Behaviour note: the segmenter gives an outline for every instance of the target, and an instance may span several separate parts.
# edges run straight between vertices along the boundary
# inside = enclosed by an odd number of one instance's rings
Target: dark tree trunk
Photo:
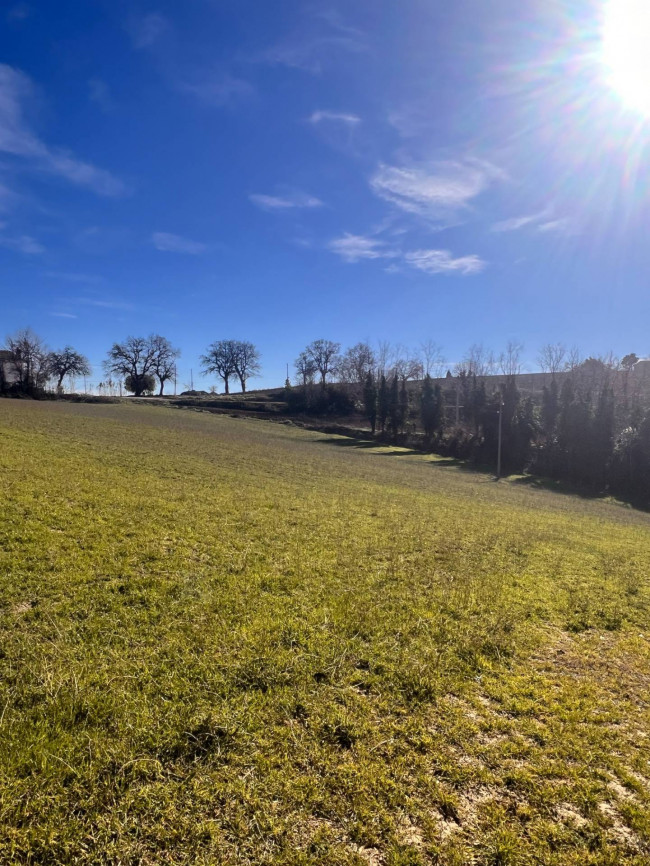
[[[225,394],[229,396],[229,378],[228,376],[224,376]]]
[[[160,379],[160,385],[159,396],[162,397],[163,395],[164,384],[165,380],[164,379]]]
[[[240,376],[240,380],[242,393],[246,393],[246,379]]]

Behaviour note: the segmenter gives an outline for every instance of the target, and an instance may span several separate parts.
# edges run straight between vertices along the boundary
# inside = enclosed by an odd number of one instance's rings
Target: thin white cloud
[[[23,73],[5,64],[0,64],[0,151],[29,160],[34,167],[63,178],[76,185],[85,187],[100,195],[113,197],[125,194],[128,190],[124,183],[109,172],[82,161],[69,152],[59,149],[50,148],[30,130],[23,117],[23,103],[32,96],[33,90],[31,80]]]
[[[405,253],[404,258],[405,262],[412,267],[428,274],[448,274],[457,272],[463,275],[470,275],[479,273],[486,268],[486,262],[475,254],[454,258],[448,250],[430,249],[423,249]]]
[[[568,218],[557,218],[559,219],[550,220],[540,224],[537,228],[538,232],[543,233],[569,233],[572,228],[571,220]]]
[[[324,66],[332,62],[343,53],[361,53],[367,50],[366,38],[362,32],[344,22],[338,14],[321,10],[316,12],[296,31],[286,39],[268,49],[259,56],[257,60],[273,65],[281,65],[315,74],[320,74]]]
[[[450,251],[435,249],[423,249],[405,252],[373,236],[345,234],[329,242],[328,249],[336,254],[346,263],[356,263],[363,260],[390,259],[394,260],[384,270],[389,273],[400,272],[402,264],[431,275],[459,273],[463,275],[479,274],[487,265],[478,255],[471,255],[454,258]]]
[[[7,20],[11,22],[20,22],[25,20],[30,16],[32,11],[30,6],[26,3],[20,2],[11,6],[6,13]]]
[[[145,49],[150,48],[159,41],[164,34],[170,27],[169,21],[165,16],[158,12],[152,12],[142,16],[131,15],[126,24],[126,28],[135,49]]]
[[[245,80],[226,75],[221,77],[207,76],[194,82],[181,82],[176,85],[176,89],[180,92],[188,93],[210,106],[221,107],[230,103],[235,100],[251,96],[255,91],[253,86]]]
[[[17,236],[0,236],[0,246],[22,253],[29,255],[36,255],[41,254],[45,251],[45,247],[29,235],[21,235]]]
[[[74,272],[46,271],[45,276],[55,279],[71,282],[93,284],[102,282],[102,278],[96,275]]]
[[[62,312],[51,312],[50,315],[54,317],[71,319],[75,319],[79,317],[78,316],[73,314]]]
[[[151,241],[157,250],[165,252],[173,252],[197,255],[203,253],[207,248],[206,244],[185,238],[171,233],[163,232],[154,232],[151,237]]]
[[[523,228],[529,227],[540,233],[568,233],[571,228],[571,221],[568,217],[553,218],[553,212],[552,208],[547,208],[537,213],[508,219],[492,224],[491,231],[499,233],[506,232],[517,231]]]
[[[328,111],[326,110],[317,110],[312,113],[308,120],[313,124],[318,124],[324,122],[331,122],[342,123],[350,126],[354,126],[360,123],[362,119],[358,116],[350,113]]]
[[[126,311],[132,311],[136,308],[134,304],[114,299],[101,299],[82,297],[80,297],[72,300],[77,303],[102,309],[112,309]]]
[[[399,254],[389,248],[384,242],[372,237],[347,233],[340,237],[333,239],[328,245],[329,249],[338,255],[345,261],[349,263],[354,263],[364,259],[393,258]]]
[[[319,198],[302,193],[295,193],[284,196],[273,196],[261,194],[253,194],[249,195],[249,200],[258,207],[264,210],[280,212],[293,209],[312,208],[322,207],[323,203]]]
[[[371,188],[378,196],[393,203],[401,209],[407,212],[437,219],[451,216],[467,208],[474,199],[487,189],[494,180],[503,177],[503,173],[494,165],[476,160],[460,161],[439,161],[428,167],[405,167],[381,165],[370,181]]]
[[[114,104],[109,87],[104,81],[100,79],[93,78],[88,81],[88,97],[90,101],[98,105],[103,111],[108,113],[113,110]]]
[[[541,219],[548,215],[547,210],[539,213],[519,217],[515,217],[494,223],[491,228],[492,232],[502,233],[507,232],[516,231],[527,226],[537,223]]]

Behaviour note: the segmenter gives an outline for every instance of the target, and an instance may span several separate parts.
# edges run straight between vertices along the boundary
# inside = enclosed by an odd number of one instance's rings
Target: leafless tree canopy
[[[253,343],[244,341],[230,341],[233,345],[234,356],[233,360],[234,370],[240,381],[242,393],[246,391],[246,384],[248,379],[260,375],[261,371],[260,356],[259,352]]]
[[[153,374],[158,380],[160,388],[159,395],[163,395],[165,382],[174,378],[175,372],[176,360],[181,354],[179,349],[174,348],[166,338],[159,335],[153,335],[149,338],[153,354],[153,358],[151,368]]]
[[[361,342],[348,349],[343,355],[340,362],[338,372],[340,381],[352,384],[362,384],[365,380],[368,373],[374,371],[376,360],[374,351],[368,343]]]
[[[523,346],[515,341],[509,341],[504,351],[499,354],[499,368],[501,373],[506,376],[518,376],[521,372],[521,354],[523,350]]]
[[[173,363],[180,353],[179,350],[173,348],[167,339],[158,335],[151,335],[147,337],[137,337],[129,336],[121,343],[114,343],[109,351],[107,359],[104,363],[105,372],[124,378],[129,377],[133,392],[139,397],[147,389],[144,387],[146,377],[152,375],[157,376],[160,383],[160,393],[163,393],[164,382],[173,377]]]
[[[434,378],[440,378],[443,376],[446,360],[443,354],[441,346],[433,340],[429,339],[421,343],[419,355],[424,375],[428,375]]]
[[[304,387],[313,383],[317,370],[313,361],[308,355],[306,351],[302,351],[294,363],[296,373],[296,382]]]
[[[488,349],[481,344],[473,344],[462,361],[454,367],[456,375],[462,373],[479,377],[493,375],[496,370],[496,362],[492,350]]]
[[[561,343],[552,344],[548,343],[540,349],[537,360],[542,372],[554,374],[563,370],[567,351],[566,347]]]
[[[63,350],[50,352],[47,359],[48,377],[56,380],[56,385],[57,391],[61,390],[64,378],[71,376],[89,376],[91,373],[91,368],[87,358],[81,354],[77,352],[70,346],[66,346]]]
[[[319,374],[321,383],[324,388],[328,377],[332,375],[337,371],[340,360],[339,354],[340,348],[340,343],[324,339],[318,339],[309,344],[304,351],[305,356],[313,363],[315,371]]]
[[[216,341],[209,346],[205,354],[201,356],[202,371],[204,375],[215,373],[223,380],[225,393],[229,395],[229,382],[232,377],[236,375],[236,368],[235,364],[236,352],[236,341],[232,340]]]
[[[42,388],[46,383],[49,375],[48,370],[48,351],[42,339],[27,327],[6,338],[6,348],[10,355],[9,366],[15,375],[19,388],[24,391],[28,391],[34,388]]]

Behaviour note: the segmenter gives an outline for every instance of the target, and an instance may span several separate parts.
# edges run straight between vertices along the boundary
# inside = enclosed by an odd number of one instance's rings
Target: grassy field
[[[650,853],[650,516],[615,504],[581,499],[457,469],[441,459],[378,448],[281,424],[148,406],[32,403],[4,400],[0,410],[0,864],[356,864],[360,866],[559,864],[649,864]]]

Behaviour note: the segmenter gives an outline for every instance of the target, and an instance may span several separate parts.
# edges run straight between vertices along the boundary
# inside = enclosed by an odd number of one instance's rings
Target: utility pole
[[[190,373],[190,390],[194,391],[193,378],[193,371],[191,368]]]
[[[456,395],[455,418],[455,424],[458,428],[460,421],[460,405],[459,401],[460,395],[460,390],[457,382],[456,389]]]
[[[498,443],[497,466],[497,472],[496,476],[497,480],[501,477],[502,445],[502,426],[503,400],[500,398],[499,410],[498,433]]]

